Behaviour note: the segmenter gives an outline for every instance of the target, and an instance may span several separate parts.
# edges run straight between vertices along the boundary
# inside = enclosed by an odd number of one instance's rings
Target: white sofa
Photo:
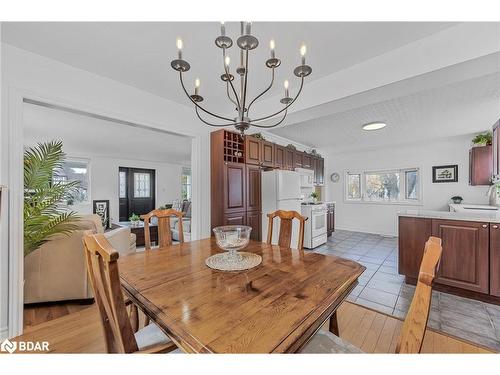
[[[93,298],[91,288],[88,279],[84,256],[82,236],[86,230],[91,230],[96,233],[104,233],[112,245],[122,256],[136,251],[136,235],[130,232],[130,228],[119,228],[105,233],[98,215],[88,215],[82,217],[78,222],[78,229],[69,235],[58,235],[44,244],[39,248],[26,256],[24,260],[24,304],[72,300],[80,300]]]

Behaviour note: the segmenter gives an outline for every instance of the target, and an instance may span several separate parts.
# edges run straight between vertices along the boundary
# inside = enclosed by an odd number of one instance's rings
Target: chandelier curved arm
[[[252,123],[251,125],[256,127],[263,128],[272,128],[277,126],[281,124],[285,119],[287,115],[287,109],[285,109],[285,112],[282,118],[276,123],[272,125],[262,125],[254,124]]]
[[[232,103],[237,106],[238,106],[237,102],[233,99],[232,98],[230,94],[229,88],[229,84],[230,83],[226,82],[226,90],[227,96]]]
[[[195,111],[196,113],[198,118],[204,123],[210,126],[217,127],[223,127],[231,125],[231,123],[229,124],[214,124],[210,123],[201,117],[201,116],[198,110],[198,106],[195,107]]]
[[[272,71],[272,76],[271,81],[268,87],[253,99],[250,103],[247,109],[247,117],[249,114],[250,109],[252,105],[252,104],[270,90],[274,83],[275,73],[275,69],[273,66]]]
[[[229,71],[228,67],[225,63],[225,57],[226,55],[225,48],[223,48],[223,64],[226,76],[227,76],[228,80],[229,83],[235,96],[237,104],[239,115],[241,112],[241,107],[239,99],[236,91],[234,86],[232,82],[229,78]]]
[[[207,110],[202,107],[196,102],[193,100],[187,91],[184,84],[182,76],[182,71],[180,71],[180,79],[181,85],[186,95],[189,99],[195,106],[195,107],[200,109],[208,114],[212,116],[220,119],[229,121],[234,122],[234,120],[229,118],[224,117],[213,113]]]
[[[252,120],[252,125],[254,125],[254,122],[257,122],[265,120],[275,116],[287,110],[296,100],[299,96],[302,90],[304,81],[304,77],[301,77],[301,84],[299,90],[296,95],[291,102],[287,104],[284,108],[279,111],[272,114],[258,119]]]

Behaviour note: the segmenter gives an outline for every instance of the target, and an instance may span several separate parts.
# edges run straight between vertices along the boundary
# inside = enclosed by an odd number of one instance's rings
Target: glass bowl
[[[227,251],[229,256],[237,258],[237,251],[244,249],[249,243],[250,235],[252,228],[248,226],[238,225],[229,225],[213,228],[213,229],[218,247],[225,251]]]

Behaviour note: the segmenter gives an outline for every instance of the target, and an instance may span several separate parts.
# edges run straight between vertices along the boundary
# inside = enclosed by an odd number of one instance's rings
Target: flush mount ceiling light
[[[387,126],[387,124],[383,122],[372,122],[374,123],[369,123],[362,126],[362,129],[366,131],[372,131],[379,130]]]
[[[200,80],[196,79],[195,83],[194,94],[190,95],[184,84],[183,73],[189,71],[191,65],[183,57],[182,51],[183,45],[181,38],[177,40],[178,57],[171,62],[171,67],[179,73],[180,83],[184,92],[193,104],[198,118],[204,123],[210,126],[222,126],[233,125],[243,135],[245,130],[252,126],[265,129],[275,127],[282,123],[287,115],[287,110],[296,100],[302,91],[304,79],[312,73],[312,68],[306,64],[306,45],[300,47],[301,63],[294,69],[293,73],[299,80],[299,87],[296,95],[292,97],[289,90],[290,85],[288,80],[284,80],[284,96],[279,101],[282,105],[277,111],[271,114],[252,117],[249,114],[252,104],[270,90],[274,83],[275,69],[280,66],[281,60],[276,57],[274,40],[270,40],[270,58],[265,62],[265,66],[271,70],[271,83],[251,101],[247,94],[249,63],[249,52],[259,46],[259,41],[251,32],[251,23],[240,22],[241,35],[235,40],[239,50],[240,61],[232,75],[230,71],[230,64],[231,60],[228,54],[228,50],[233,44],[233,40],[227,36],[224,23],[221,24],[221,35],[215,39],[215,45],[222,50],[223,73],[220,77],[225,85],[225,89],[228,99],[235,107],[237,114],[234,118],[222,116],[207,110],[200,104],[204,99],[200,94]],[[274,117],[283,113],[278,122],[270,125],[259,124],[260,122]],[[222,123],[212,123],[211,117],[225,121]],[[237,86],[235,76],[239,76],[239,90]],[[203,117],[199,112],[203,112]]]

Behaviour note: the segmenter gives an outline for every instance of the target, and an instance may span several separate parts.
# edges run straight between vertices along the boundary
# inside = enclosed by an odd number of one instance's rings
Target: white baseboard
[[[397,234],[391,233],[378,232],[374,231],[369,231],[361,230],[353,228],[348,227],[336,226],[335,229],[343,230],[348,231],[359,232],[363,233],[376,234],[381,236],[393,238],[397,238],[398,237]]]

